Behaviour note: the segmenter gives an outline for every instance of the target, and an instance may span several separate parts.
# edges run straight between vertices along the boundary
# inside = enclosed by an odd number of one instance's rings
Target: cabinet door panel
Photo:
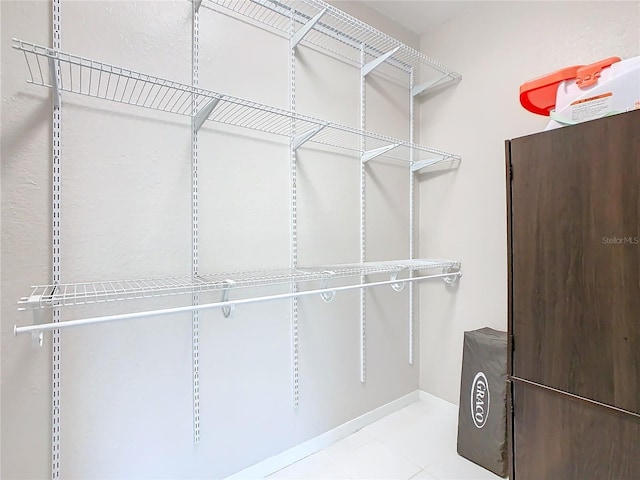
[[[613,411],[606,407],[591,404],[562,394],[515,382],[514,393],[515,480],[637,480],[640,469],[640,420],[637,416]]]
[[[513,336],[512,372],[515,376],[634,412],[640,412],[640,238],[640,110],[514,140],[510,144],[510,156],[513,174],[511,182],[511,291],[512,311],[511,328]]]

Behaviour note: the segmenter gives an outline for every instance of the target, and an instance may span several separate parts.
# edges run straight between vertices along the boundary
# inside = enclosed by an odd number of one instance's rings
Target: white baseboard
[[[372,423],[421,399],[422,394],[429,395],[422,391],[417,390],[355,418],[331,430],[247,468],[228,477],[224,480],[255,479],[261,479],[326,447]]]
[[[427,402],[432,401],[443,402],[447,404],[456,408],[457,410],[458,406],[458,405],[454,403],[448,401],[429,393],[423,390],[418,390],[419,395],[419,399],[422,401],[426,401]]]

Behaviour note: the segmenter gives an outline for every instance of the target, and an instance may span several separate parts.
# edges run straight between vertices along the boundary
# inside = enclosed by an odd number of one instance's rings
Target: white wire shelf
[[[404,162],[411,162],[410,151],[414,151],[412,166],[426,166],[437,165],[456,169],[462,161],[460,156],[409,142],[308,116],[208,90],[198,88],[112,65],[15,39],[12,47],[23,52],[29,74],[28,83],[68,92],[170,113],[194,117],[202,122],[206,120],[292,138],[297,148],[306,142],[344,149],[359,154],[364,162],[378,156]],[[58,85],[49,72],[54,71],[56,62],[60,65],[61,79]],[[366,140],[366,152],[361,151],[360,140],[363,136]],[[295,131],[298,136],[291,135]]]
[[[232,289],[316,281],[321,281],[326,285],[332,279],[380,274],[397,274],[408,271],[415,272],[432,270],[455,272],[460,270],[460,262],[447,260],[416,259],[418,260],[404,260],[304,267],[293,270],[289,269],[219,273],[206,275],[158,278],[154,279],[120,280],[73,283],[54,285],[33,285],[31,294],[19,300],[19,310],[81,305],[146,298],[227,290]]]
[[[304,37],[301,43],[306,43],[356,64],[360,64],[360,50],[363,45],[368,56],[377,58],[391,51],[395,51],[385,62],[407,73],[422,66],[426,66],[454,80],[459,80],[462,76],[433,59],[327,3],[321,0],[204,0],[202,6],[216,10],[223,11],[235,16],[244,18],[257,25],[267,27],[285,36],[289,36],[290,19],[293,15],[296,31],[321,14],[319,19]],[[351,48],[340,48],[345,45]]]

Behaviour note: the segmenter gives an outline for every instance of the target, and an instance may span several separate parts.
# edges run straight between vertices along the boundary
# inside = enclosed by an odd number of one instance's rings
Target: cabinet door
[[[514,480],[637,480],[640,470],[640,418],[634,415],[616,412],[606,407],[590,404],[556,392],[552,392],[539,387],[526,385],[516,382],[514,386],[514,431],[515,445]]]
[[[510,158],[512,173],[510,195],[511,302],[510,327],[513,336],[512,375],[633,412],[640,412],[640,110],[510,141]]]

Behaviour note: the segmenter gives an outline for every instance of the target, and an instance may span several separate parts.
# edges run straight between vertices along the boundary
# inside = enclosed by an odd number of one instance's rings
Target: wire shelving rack
[[[183,276],[127,280],[114,280],[91,282],[69,283],[57,285],[35,285],[28,296],[22,297],[19,302],[20,310],[55,307],[61,307],[146,298],[209,292],[250,287],[260,287],[305,282],[320,281],[327,282],[334,279],[381,274],[397,274],[404,271],[459,271],[461,263],[448,260],[415,259],[347,264],[327,265],[286,269],[229,272],[195,276]]]
[[[384,62],[407,73],[423,66],[445,75],[452,80],[459,80],[461,75],[451,70],[435,60],[329,4],[321,0],[203,0],[202,7],[223,11],[233,16],[246,19],[253,24],[267,28],[288,37],[291,16],[298,27],[304,26],[317,17],[320,17],[301,41],[355,64],[360,64],[360,46],[365,44],[365,54],[376,58],[394,51]]]
[[[297,148],[308,142],[346,150],[359,154],[364,162],[379,156],[421,168],[434,165],[450,168],[457,168],[461,162],[460,156],[391,137],[327,121],[228,95],[188,85],[56,50],[13,38],[13,48],[23,52],[29,75],[28,83],[53,88],[55,92],[68,92],[170,113],[198,118],[201,125],[207,120],[291,138],[295,127],[294,144]],[[61,77],[58,83],[51,74],[57,62],[60,66]],[[363,136],[366,140],[367,150],[362,152],[360,140]]]

